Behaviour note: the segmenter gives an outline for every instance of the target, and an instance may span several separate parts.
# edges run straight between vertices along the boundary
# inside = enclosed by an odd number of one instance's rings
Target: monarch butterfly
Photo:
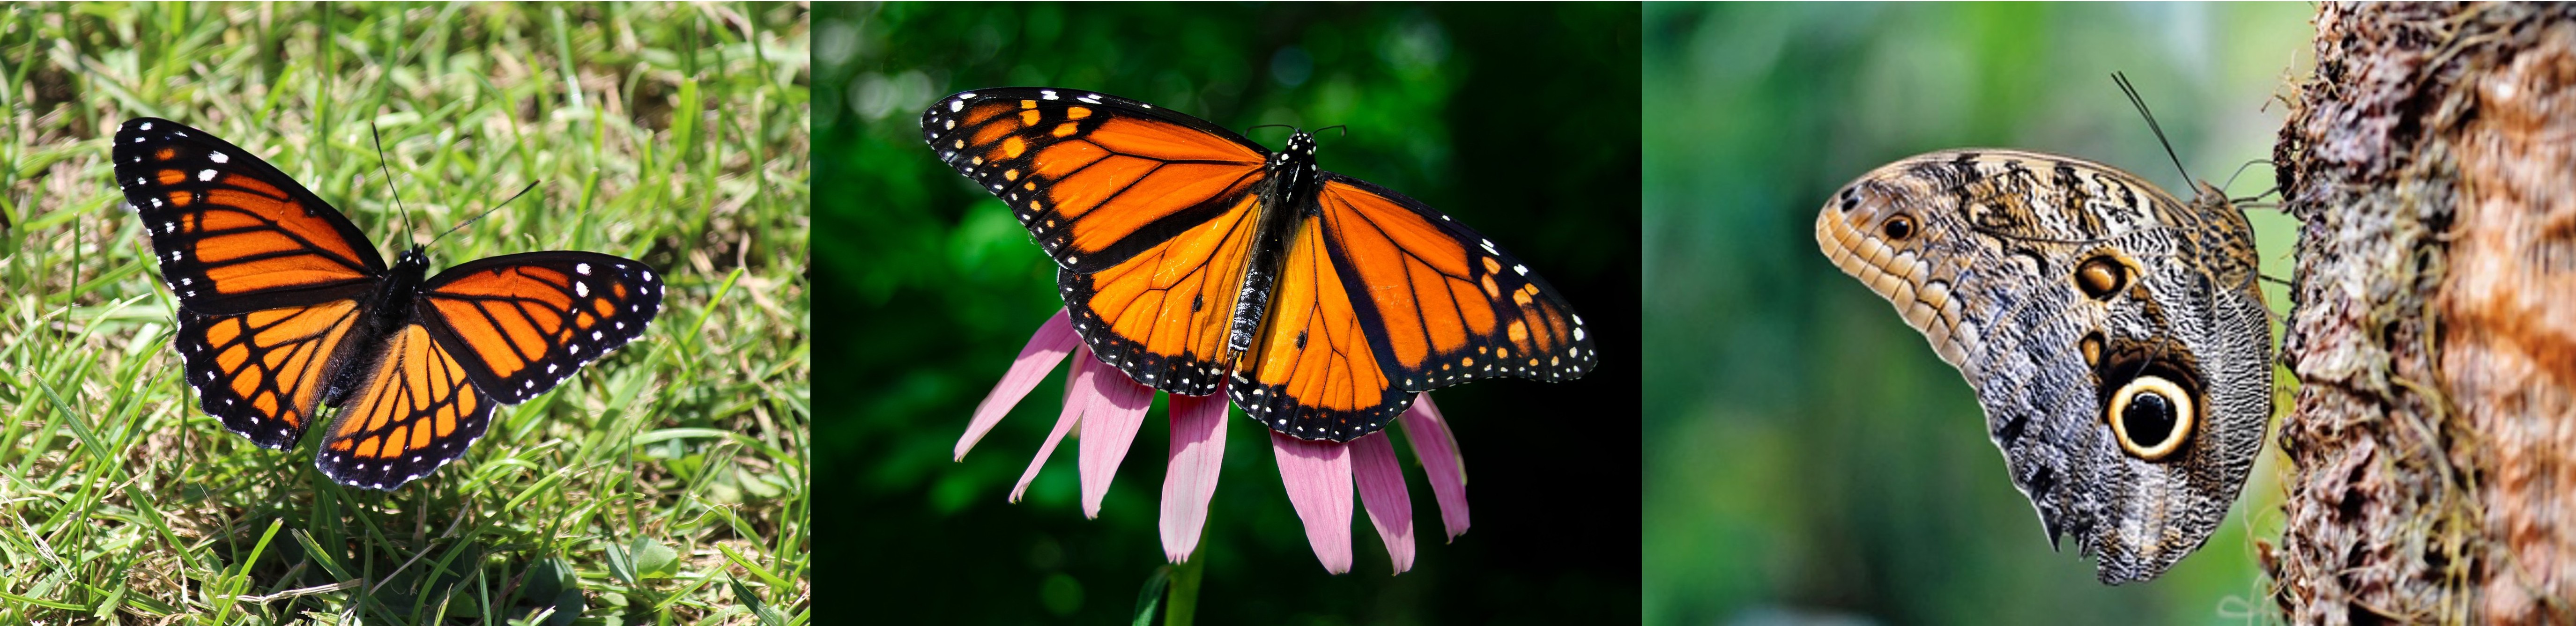
[[[1598,359],[1582,321],[1555,290],[1492,241],[1411,197],[1317,167],[1313,134],[1297,129],[1277,153],[1209,122],[1137,101],[1082,90],[1026,87],[967,91],[943,98],[922,114],[923,137],[946,163],[1002,200],[1059,266],[1058,285],[1078,334],[1098,358],[1146,385],[1181,395],[1209,395],[1224,384],[1232,401],[1274,431],[1302,439],[1346,441],[1377,431],[1411,404],[1413,393],[1496,375],[1560,382],[1582,376]]]
[[[317,468],[342,484],[390,491],[461,456],[485,430],[495,402],[518,404],[552,388],[583,365],[641,335],[659,309],[663,286],[655,273],[641,262],[594,252],[544,251],[483,258],[429,276],[426,250],[416,245],[390,266],[341,212],[253,154],[210,134],[169,120],[137,117],[122,124],[111,151],[118,183],[151,239],[163,280],[178,301],[175,343],[202,409],[263,448],[290,449],[317,416],[317,405],[338,409],[317,452]]]

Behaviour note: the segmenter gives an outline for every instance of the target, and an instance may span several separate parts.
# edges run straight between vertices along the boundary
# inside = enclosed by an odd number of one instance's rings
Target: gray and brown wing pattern
[[[2005,454],[2013,480],[2034,503],[2051,537],[2074,535],[2084,553],[2096,555],[2105,582],[2151,579],[2206,540],[2238,492],[2260,444],[2269,413],[2269,332],[2260,294],[2252,280],[2255,257],[2248,223],[2211,188],[2188,204],[2115,167],[2067,157],[2014,150],[1953,150],[1910,157],[1876,169],[1838,191],[1818,215],[1816,237],[1827,258],[1890,302],[1977,391],[1991,438]]]

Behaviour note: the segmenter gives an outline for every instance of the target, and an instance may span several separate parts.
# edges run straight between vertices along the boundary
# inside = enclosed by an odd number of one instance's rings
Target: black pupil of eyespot
[[[1885,229],[1887,236],[1894,239],[1902,239],[1909,236],[1911,231],[1910,219],[1901,216],[1892,219],[1887,222]]]
[[[2146,392],[2135,395],[2128,404],[2121,418],[2128,439],[2137,446],[2147,448],[2159,447],[2174,435],[2175,419],[2174,408],[2163,395],[2153,392]]]

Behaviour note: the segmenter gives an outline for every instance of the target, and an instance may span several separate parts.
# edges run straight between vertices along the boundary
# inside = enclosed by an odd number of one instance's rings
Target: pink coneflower
[[[1009,496],[1015,503],[1061,440],[1078,424],[1081,428],[1079,466],[1084,514],[1096,518],[1104,495],[1143,420],[1155,391],[1096,359],[1083,346],[1062,309],[1037,330],[1005,376],[979,406],[954,452],[958,460],[1070,352],[1075,355],[1061,417]],[[1397,457],[1384,431],[1341,443],[1301,440],[1263,429],[1268,434],[1286,491],[1305,528],[1310,545],[1327,571],[1337,574],[1350,570],[1353,485],[1389,552],[1396,574],[1410,569],[1414,553],[1410,500]],[[1160,537],[1168,558],[1176,564],[1187,561],[1197,546],[1218,477],[1225,445],[1228,402],[1221,387],[1209,396],[1170,395],[1171,442],[1161,504]],[[1416,456],[1426,468],[1449,539],[1463,533],[1469,525],[1464,489],[1465,474],[1455,441],[1426,392],[1400,418]]]

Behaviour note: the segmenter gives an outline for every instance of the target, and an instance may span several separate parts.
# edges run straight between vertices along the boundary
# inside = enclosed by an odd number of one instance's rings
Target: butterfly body
[[[1228,336],[1227,351],[1221,361],[1234,362],[1239,356],[1252,351],[1262,322],[1269,312],[1268,306],[1295,220],[1316,216],[1320,211],[1316,201],[1319,167],[1315,162],[1315,144],[1310,134],[1301,130],[1292,135],[1285,150],[1274,154],[1266,170],[1262,199],[1252,260],[1246,263]]]
[[[415,246],[390,266],[340,212],[249,152],[197,129],[163,119],[137,118],[123,124],[111,149],[119,185],[149,234],[164,282],[178,302],[175,342],[203,410],[261,447],[293,448],[326,408],[333,409],[316,462],[323,473],[344,484],[390,490],[460,457],[485,431],[494,405],[524,402],[560,383],[585,364],[641,335],[660,308],[661,282],[648,266],[625,258],[582,251],[531,252],[477,259],[432,275],[427,252]]]
[[[1004,202],[1058,265],[1058,285],[1078,333],[1096,356],[1141,383],[1172,393],[1204,396],[1224,388],[1236,405],[1274,430],[1297,438],[1345,441],[1374,432],[1409,405],[1413,393],[1484,377],[1509,376],[1554,381],[1578,378],[1598,360],[1581,320],[1554,290],[1493,242],[1410,197],[1318,167],[1313,135],[1299,130],[1277,153],[1214,124],[1137,101],[1072,89],[1022,87],[965,91],[942,99],[923,115],[924,138],[946,163]]]
[[[2270,412],[2270,338],[2249,223],[2222,195],[2206,186],[2188,203],[2116,168],[2069,157],[2012,150],[1950,150],[1915,156],[1878,168],[1840,190],[1816,218],[1819,246],[1837,266],[1889,301],[1975,389],[1991,438],[2005,455],[2012,482],[2034,503],[2053,545],[2061,535],[2076,537],[2080,552],[2098,557],[2097,575],[2105,582],[2151,579],[2200,546],[2218,526],[2259,453]]]
[[[401,326],[413,322],[414,301],[420,283],[426,278],[429,261],[424,251],[417,247],[397,257],[397,262],[387,270],[378,288],[361,303],[359,309],[366,312],[357,319],[331,360],[338,365],[327,368],[333,373],[324,387],[320,402],[324,407],[341,408],[360,387],[368,382],[367,376],[381,361],[387,341]]]

